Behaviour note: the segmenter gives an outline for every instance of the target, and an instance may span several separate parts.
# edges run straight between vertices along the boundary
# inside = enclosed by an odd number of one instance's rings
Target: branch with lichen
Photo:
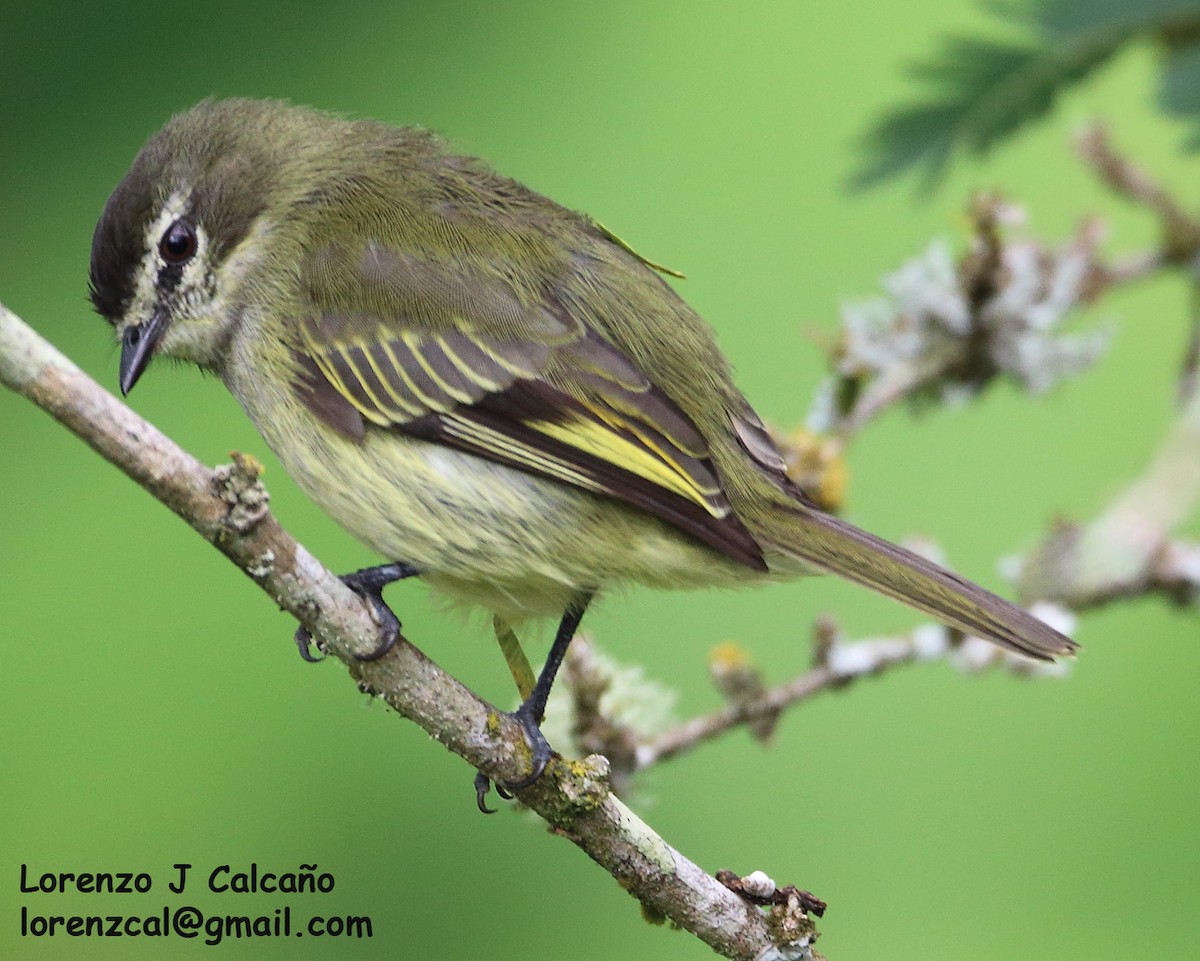
[[[1085,524],[1058,520],[1041,544],[1026,557],[1015,561],[1012,574],[1024,602],[1048,599],[1079,610],[1146,595],[1159,594],[1181,605],[1196,605],[1200,598],[1200,544],[1173,536],[1200,506],[1200,391],[1197,387],[1200,364],[1200,220],[1147,172],[1116,149],[1105,125],[1093,124],[1078,138],[1078,153],[1107,187],[1119,196],[1152,212],[1159,219],[1160,248],[1152,253],[1131,257],[1098,277],[1109,288],[1166,267],[1188,271],[1193,290],[1191,332],[1181,366],[1178,395],[1182,406],[1147,468],[1093,520]]]
[[[832,439],[838,453],[867,424],[895,405],[959,404],[978,396],[995,378],[1006,377],[1031,394],[1043,393],[1064,379],[1086,371],[1106,350],[1109,334],[1103,327],[1082,333],[1063,333],[1062,328],[1075,309],[1092,304],[1113,290],[1172,268],[1196,271],[1200,250],[1200,220],[1136,164],[1119,154],[1102,125],[1092,125],[1078,139],[1079,154],[1102,183],[1122,197],[1148,209],[1160,223],[1159,247],[1109,260],[1099,252],[1106,229],[1097,218],[1087,218],[1066,244],[1056,245],[1021,233],[1027,216],[1019,206],[993,194],[974,196],[968,210],[973,234],[965,252],[956,259],[945,242],[935,241],[926,251],[883,278],[884,294],[843,306],[841,332],[827,350],[831,375],[821,386],[808,418],[808,430]]]
[[[966,252],[956,261],[945,241],[934,241],[925,252],[883,278],[883,295],[843,305],[841,333],[828,352],[832,374],[822,383],[808,418],[808,429],[835,439],[840,450],[881,413],[902,403],[913,407],[962,404],[977,396],[995,379],[1005,376],[1033,395],[1044,393],[1060,381],[1085,371],[1104,353],[1110,336],[1104,327],[1081,333],[1062,333],[1061,326],[1073,310],[1113,285],[1112,274],[1098,256],[1102,230],[1097,220],[1088,220],[1064,246],[1055,246],[1013,233],[1026,216],[1018,206],[993,195],[978,195],[969,208],[974,234]]]
[[[475,695],[404,639],[377,662],[356,659],[379,643],[369,607],[283,530],[269,510],[254,460],[240,455],[227,467],[210,470],[102,388],[0,304],[0,382],[42,408],[192,526],[344,663],[360,690],[374,694],[490,778],[501,783],[518,781],[528,773],[529,751],[520,726]],[[671,920],[726,957],[737,959],[819,959],[812,946],[817,934],[810,914],[820,912],[821,903],[786,885],[766,900],[742,895],[735,885],[706,873],[660,837],[609,790],[607,759],[593,755],[580,762],[554,761],[536,784],[518,792],[520,800],[585,852],[642,903],[648,916]]]
[[[640,668],[619,663],[598,649],[586,635],[578,639],[567,654],[564,689],[552,696],[546,726],[554,731],[556,742],[572,745],[578,753],[600,753],[610,760],[610,778],[614,791],[626,797],[636,774],[745,726],[758,741],[768,743],[783,713],[827,691],[842,689],[858,680],[877,676],[901,666],[946,660],[969,674],[998,667],[1021,676],[1057,676],[1067,670],[1063,664],[1035,661],[1003,650],[992,643],[937,623],[924,623],[905,633],[854,640],[846,637],[834,619],[826,614],[815,621],[812,633],[813,662],[806,671],[783,682],[768,686],[763,671],[738,644],[720,644],[710,655],[709,674],[726,706],[675,724],[670,714],[673,692],[642,677]],[[1043,601],[1032,604],[1031,611],[1064,633],[1072,633],[1076,619],[1058,604]],[[571,723],[563,724],[564,704],[570,698]]]
[[[884,294],[843,307],[841,333],[827,349],[831,374],[819,389],[806,426],[778,439],[791,475],[824,509],[839,510],[846,486],[845,449],[867,424],[892,407],[964,403],[978,396],[993,380],[1005,376],[1033,395],[1089,368],[1106,349],[1110,334],[1104,327],[1080,334],[1061,332],[1072,313],[1120,287],[1168,270],[1189,270],[1194,289],[1192,333],[1179,379],[1183,408],[1145,473],[1090,524],[1060,522],[1028,557],[1004,564],[1023,604],[1068,635],[1079,613],[1099,605],[1155,593],[1183,606],[1200,603],[1200,544],[1173,536],[1200,502],[1200,221],[1151,176],[1116,150],[1103,126],[1093,124],[1078,139],[1079,154],[1108,189],[1153,213],[1161,224],[1159,248],[1107,260],[1099,254],[1104,225],[1089,217],[1066,244],[1058,246],[1019,234],[1026,218],[1021,208],[994,195],[977,195],[969,207],[973,238],[957,261],[940,241],[883,279]],[[637,772],[745,725],[760,742],[768,740],[781,714],[820,693],[903,665],[946,659],[972,672],[998,666],[1019,674],[1062,673],[1061,665],[1038,665],[940,625],[926,624],[907,632],[860,641],[846,640],[830,618],[814,625],[810,670],[772,685],[740,646],[723,644],[710,656],[710,675],[726,706],[683,722],[658,717],[672,693],[584,644],[569,655],[566,687],[574,692],[570,738],[579,751],[603,753],[613,761],[613,785],[622,791]],[[909,545],[936,554],[935,545]]]
[[[1014,564],[1014,573],[1023,601],[1048,600],[1079,610],[1150,594],[1162,595],[1179,604],[1195,606],[1200,600],[1200,544],[1174,537],[1179,528],[1193,516],[1200,503],[1200,391],[1193,392],[1157,449],[1146,471],[1125,489],[1091,523],[1058,522],[1037,549]]]
[[[1109,186],[1155,212],[1163,222],[1162,249],[1107,262],[1099,254],[1102,226],[1091,219],[1061,248],[1013,235],[1024,215],[997,197],[977,197],[970,210],[975,232],[968,252],[957,260],[939,243],[884,280],[885,296],[844,307],[842,334],[829,355],[833,372],[820,391],[806,430],[782,443],[793,475],[825,508],[837,509],[844,485],[843,450],[864,426],[893,405],[967,401],[1003,375],[1035,394],[1089,367],[1107,347],[1107,332],[1062,333],[1067,314],[1113,289],[1169,268],[1188,267],[1197,275],[1200,228],[1162,188],[1117,155],[1101,132],[1083,139],[1081,151]],[[728,644],[713,653],[709,672],[726,706],[679,724],[667,717],[671,694],[579,638],[568,655],[562,688],[570,694],[569,736],[585,759],[555,762],[519,799],[603,866],[655,916],[669,919],[730,958],[810,958],[816,934],[811,917],[824,907],[813,897],[760,875],[707,874],[668,845],[618,799],[638,772],[742,726],[766,742],[784,712],[828,690],[908,664],[946,659],[970,671],[1000,665],[1021,674],[1053,671],[936,624],[869,640],[847,640],[833,620],[825,617],[813,629],[813,661],[807,672],[771,685],[742,649]],[[528,768],[528,748],[520,728],[447,674],[405,640],[377,663],[357,660],[377,644],[377,628],[366,605],[283,531],[270,513],[253,459],[236,456],[233,465],[210,471],[107,393],[0,305],[0,381],[45,409],[193,526],[345,664],[352,679],[497,782],[518,781]],[[1175,531],[1200,502],[1200,404],[1194,385],[1200,350],[1199,308],[1183,376],[1185,405],[1149,470],[1090,525],[1062,525],[1016,569],[1022,600],[1068,633],[1074,611],[1154,591],[1193,605],[1200,596],[1200,545],[1174,538]]]
[[[969,211],[975,234],[966,253],[955,263],[944,245],[937,245],[884,279],[885,296],[844,307],[841,338],[829,353],[833,375],[823,384],[809,419],[809,428],[829,435],[824,447],[803,436],[804,449],[822,449],[823,457],[807,461],[828,472],[847,443],[868,422],[896,403],[955,402],[976,397],[995,377],[1006,376],[1031,393],[1041,393],[1064,378],[1085,371],[1106,348],[1108,337],[1103,327],[1083,334],[1063,334],[1060,328],[1076,308],[1089,305],[1115,289],[1167,270],[1183,272],[1193,288],[1191,333],[1181,365],[1179,393],[1181,410],[1145,473],[1088,525],[1060,522],[1031,556],[1008,565],[1023,602],[1053,601],[1077,612],[1102,604],[1147,594],[1162,594],[1181,604],[1194,604],[1200,594],[1200,546],[1172,537],[1200,503],[1200,235],[1200,219],[1141,167],[1118,151],[1103,124],[1092,124],[1077,139],[1078,154],[1108,190],[1150,212],[1159,222],[1158,248],[1108,261],[1098,253],[1104,227],[1091,217],[1063,247],[1012,234],[1026,218],[1019,208],[994,196],[976,196]]]

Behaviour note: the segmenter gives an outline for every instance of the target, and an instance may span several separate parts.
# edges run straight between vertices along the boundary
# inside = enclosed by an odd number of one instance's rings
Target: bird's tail
[[[833,573],[887,595],[970,634],[983,637],[1019,654],[1042,660],[1075,653],[1077,646],[1072,640],[1024,610],[977,585],[912,552],[874,536],[828,514],[799,503],[777,506],[768,542],[775,551],[823,571]]]

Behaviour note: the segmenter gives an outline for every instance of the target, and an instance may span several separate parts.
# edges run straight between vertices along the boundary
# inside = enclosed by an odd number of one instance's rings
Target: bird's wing
[[[297,320],[297,394],[314,414],[349,436],[362,437],[368,425],[406,433],[640,507],[745,565],[765,570],[761,549],[731,509],[701,433],[681,409],[612,344],[570,314],[549,288],[523,297],[497,277],[458,273],[375,242],[358,247],[328,246],[304,264],[305,311]]]

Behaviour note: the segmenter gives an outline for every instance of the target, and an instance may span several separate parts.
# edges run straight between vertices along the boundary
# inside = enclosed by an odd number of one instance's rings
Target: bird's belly
[[[290,430],[278,421],[258,426],[269,444],[303,490],[346,530],[390,561],[404,561],[419,567],[428,583],[455,599],[483,606],[511,621],[561,613],[576,593],[634,582],[656,587],[685,588],[734,583],[760,576],[647,513],[603,497],[393,431],[369,430],[361,444],[327,431]]]

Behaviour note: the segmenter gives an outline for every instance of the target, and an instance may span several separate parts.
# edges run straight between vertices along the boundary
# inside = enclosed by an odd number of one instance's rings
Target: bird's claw
[[[302,625],[295,630],[294,641],[303,660],[309,663],[318,663],[325,659],[325,654],[314,655],[312,651],[314,643],[311,633],[307,628]],[[319,644],[315,646],[320,650]]]
[[[511,800],[516,792],[531,786],[541,778],[554,755],[554,751],[540,729],[538,719],[534,717],[534,710],[529,707],[530,702],[526,701],[515,711],[508,715],[520,724],[525,733],[531,754],[532,772],[524,778],[504,784],[497,782],[495,788],[497,793],[502,799]],[[479,771],[474,780],[477,806],[481,813],[488,814],[495,813],[495,809],[489,808],[484,800],[492,785],[491,779]]]
[[[394,647],[401,634],[401,622],[383,599],[381,594],[383,587],[397,580],[413,576],[418,572],[408,564],[388,564],[357,571],[339,578],[345,585],[369,603],[382,635],[380,643],[371,651],[364,655],[355,655],[359,661],[370,662],[382,658]],[[324,659],[324,654],[316,656],[312,653],[313,639],[309,629],[300,625],[293,637],[303,660],[313,664]]]

